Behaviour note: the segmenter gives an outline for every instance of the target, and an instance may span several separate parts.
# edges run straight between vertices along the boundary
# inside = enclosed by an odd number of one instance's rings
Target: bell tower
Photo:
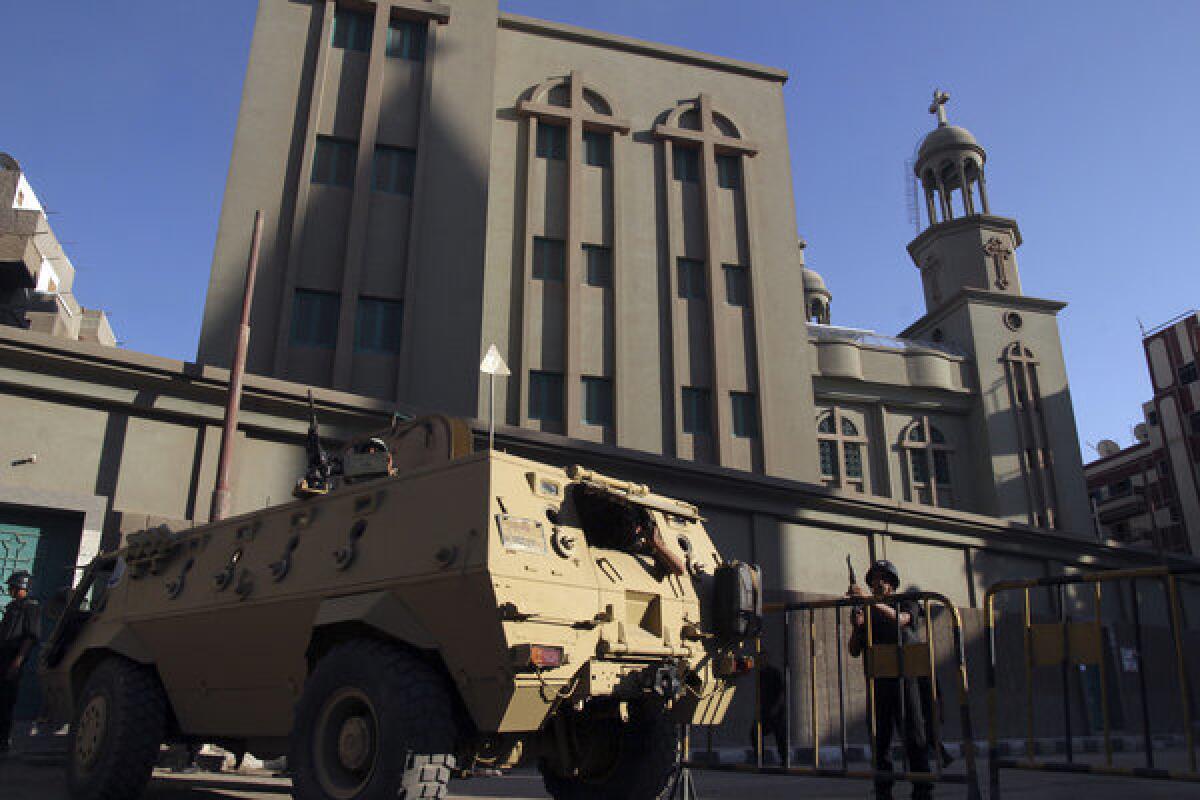
[[[1066,303],[1025,296],[1015,254],[1022,241],[1016,219],[993,214],[985,174],[986,152],[969,131],[948,121],[946,109],[949,93],[935,90],[929,112],[937,117],[937,126],[923,139],[914,168],[924,195],[926,226],[906,248],[920,272],[927,312],[899,336],[944,343],[970,358],[976,393],[968,419],[977,505],[985,513],[1042,528],[1088,535],[1091,525],[1080,451],[1056,316]]]

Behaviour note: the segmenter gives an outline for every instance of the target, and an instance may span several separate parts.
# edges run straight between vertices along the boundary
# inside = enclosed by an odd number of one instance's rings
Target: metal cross
[[[948,124],[945,106],[949,99],[949,94],[939,89],[935,89],[933,95],[933,100],[928,110],[932,114],[936,114],[938,119],[939,126]]]

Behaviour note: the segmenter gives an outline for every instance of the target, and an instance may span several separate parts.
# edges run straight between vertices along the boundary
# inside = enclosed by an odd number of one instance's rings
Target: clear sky
[[[833,322],[895,334],[923,312],[918,276],[903,248],[915,233],[908,216],[906,160],[934,120],[925,112],[935,85],[951,91],[950,119],[970,129],[988,151],[988,185],[993,212],[1017,217],[1026,243],[1017,254],[1026,294],[1070,302],[1060,319],[1082,442],[1114,437],[1124,445],[1150,391],[1137,322],[1154,325],[1200,304],[1196,234],[1200,228],[1200,3],[1194,2],[857,2],[766,0],[501,0],[502,9],[782,67],[792,74],[785,88],[799,232],[808,240],[809,265],[823,274],[833,293]],[[0,148],[20,160],[78,271],[76,291],[82,304],[107,309],[120,339],[131,349],[183,359],[193,358],[253,23],[253,0],[4,3],[4,84]]]

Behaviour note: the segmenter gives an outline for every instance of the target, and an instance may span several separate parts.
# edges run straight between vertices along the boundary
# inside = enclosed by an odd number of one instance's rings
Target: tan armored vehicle
[[[113,800],[140,796],[163,742],[209,742],[265,757],[288,755],[296,798],[441,798],[455,769],[537,763],[552,797],[639,800],[666,796],[676,775],[681,723],[717,724],[731,701],[737,647],[762,619],[757,569],[722,561],[693,506],[578,468],[564,470],[494,451],[470,453],[469,433],[460,422],[434,417],[400,425],[343,455],[344,481],[313,469],[299,488],[305,499],[182,532],[146,531],[91,565],[42,653],[49,715],[71,725],[68,774],[74,797]]]

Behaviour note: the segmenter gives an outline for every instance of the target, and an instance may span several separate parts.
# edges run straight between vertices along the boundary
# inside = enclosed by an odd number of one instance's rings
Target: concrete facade
[[[945,121],[944,95],[916,172],[927,193],[928,227],[908,248],[921,273],[928,313],[895,338],[830,325],[832,293],[798,250],[781,70],[509,14],[489,0],[347,2],[260,0],[197,357],[202,364],[228,365],[254,208],[266,210],[267,224],[254,315],[249,371],[467,416],[485,415],[489,390],[476,371],[480,356],[494,342],[514,372],[496,397],[499,421],[577,441],[589,441],[995,517],[1088,536],[1091,524],[1056,316],[1063,304],[1024,296],[1014,253],[1022,240],[1015,221],[992,213],[983,168],[986,154],[970,133]],[[403,180],[397,187],[385,172],[398,157]]]

